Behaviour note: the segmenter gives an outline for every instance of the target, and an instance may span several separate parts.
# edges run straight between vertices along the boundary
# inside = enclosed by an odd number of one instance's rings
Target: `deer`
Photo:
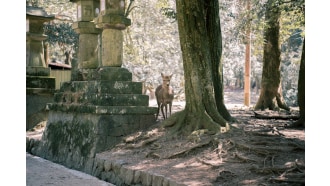
[[[156,118],[157,119],[159,114],[160,108],[164,119],[167,119],[167,105],[169,105],[169,114],[171,115],[172,102],[173,102],[174,97],[174,93],[173,89],[170,85],[170,82],[173,74],[171,75],[164,75],[162,72],[161,75],[163,83],[156,88],[155,93],[157,103],[158,107]],[[164,111],[164,106],[165,108],[165,114]]]

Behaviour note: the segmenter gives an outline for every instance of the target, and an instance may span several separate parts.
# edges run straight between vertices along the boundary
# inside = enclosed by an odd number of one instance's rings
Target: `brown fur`
[[[169,111],[171,116],[171,110],[172,104],[174,97],[174,93],[173,89],[170,85],[170,82],[172,75],[167,76],[162,73],[161,73],[163,84],[158,86],[155,91],[155,94],[158,106],[157,114],[156,119],[158,118],[160,107],[161,109],[164,120],[165,119],[167,118],[167,105],[169,105]],[[165,108],[165,114],[164,111],[164,106]]]

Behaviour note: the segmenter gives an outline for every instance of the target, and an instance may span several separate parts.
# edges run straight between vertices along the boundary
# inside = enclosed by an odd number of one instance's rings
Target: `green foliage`
[[[55,15],[55,20],[48,22],[44,24],[44,31],[47,36],[46,42],[50,45],[49,50],[51,58],[56,59],[60,61],[64,61],[65,57],[65,52],[69,50],[73,50],[73,54],[77,52],[78,46],[79,36],[71,27],[73,22],[76,21],[76,8],[75,4],[70,2],[67,0],[27,0],[25,4],[29,5],[42,8],[49,14]]]
[[[52,45],[59,44],[57,45],[62,46],[67,45],[72,47],[75,49],[77,49],[78,45],[79,36],[72,28],[70,23],[57,23],[49,22],[51,23],[47,23],[44,25],[45,33],[48,37],[47,38],[48,43]]]
[[[176,11],[172,8],[170,8],[162,7],[160,11],[163,15],[170,19],[177,20],[177,15]]]

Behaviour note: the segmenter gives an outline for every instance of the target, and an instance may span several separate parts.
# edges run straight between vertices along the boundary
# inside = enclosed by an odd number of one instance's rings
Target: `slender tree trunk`
[[[219,5],[218,1],[212,0],[205,0],[205,8],[203,8],[207,11],[206,20],[206,26],[208,35],[208,39],[210,43],[211,64],[212,72],[212,76],[214,87],[214,91],[217,108],[221,115],[228,121],[232,121],[232,118],[226,107],[224,103],[223,82],[223,69],[221,60],[222,50],[222,39],[220,23],[219,10]]]
[[[249,12],[246,32],[245,49],[245,64],[244,83],[244,105],[246,106],[250,106],[250,98],[251,84],[250,86],[251,78],[251,17]],[[251,11],[251,7],[250,0],[247,0],[247,6],[246,10],[250,12]]]
[[[190,134],[192,131],[200,129],[208,129],[210,132],[215,133],[220,132],[220,126],[225,127],[227,122],[218,112],[214,94],[214,86],[211,72],[213,72],[211,61],[212,58],[210,50],[209,36],[206,27],[207,23],[206,22],[207,12],[205,8],[207,3],[205,1],[195,0],[181,0],[176,1],[177,13],[179,32],[183,61],[185,84],[185,89],[186,105],[184,110],[175,114],[171,117],[164,121],[164,126],[169,127],[170,125],[175,132],[183,134]],[[213,2],[218,2],[217,0]]]
[[[298,121],[293,124],[293,126],[297,126],[298,127],[302,126],[305,127],[305,40],[304,40],[302,53],[301,60],[299,75],[298,84],[298,102],[300,113],[300,117]]]
[[[255,107],[256,110],[262,110],[266,109],[275,110],[279,108],[282,108],[286,110],[289,110],[283,98],[282,93],[281,85],[280,64],[281,60],[280,59],[279,35],[280,26],[279,22],[280,16],[280,10],[278,6],[273,6],[273,1],[269,0],[267,3],[267,7],[265,19],[268,24],[265,29],[264,38],[265,39],[263,61],[263,68],[261,86],[261,90],[260,95]]]

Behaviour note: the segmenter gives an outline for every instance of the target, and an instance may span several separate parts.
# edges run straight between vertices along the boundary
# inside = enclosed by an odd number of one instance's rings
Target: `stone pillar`
[[[121,30],[114,29],[110,29],[104,28],[102,34],[102,55],[101,53],[102,61],[102,66],[107,67],[105,66],[114,67],[121,67],[122,63],[123,55],[123,35]]]
[[[79,41],[78,62],[78,69],[94,69],[98,67],[99,66],[98,53],[99,49],[98,36],[101,31],[100,29],[95,28],[95,26],[92,22],[78,21],[73,24],[73,28],[79,35]]]
[[[122,63],[123,55],[123,35],[122,30],[124,30],[127,26],[131,25],[131,20],[124,16],[124,10],[125,6],[123,1],[117,0],[112,0],[109,5],[108,3],[103,6],[101,4],[101,12],[98,17],[94,19],[94,24],[95,22],[97,28],[103,28],[102,35],[102,52],[101,56],[102,60],[102,67],[121,67]],[[106,10],[102,10],[102,6],[104,9]]]

